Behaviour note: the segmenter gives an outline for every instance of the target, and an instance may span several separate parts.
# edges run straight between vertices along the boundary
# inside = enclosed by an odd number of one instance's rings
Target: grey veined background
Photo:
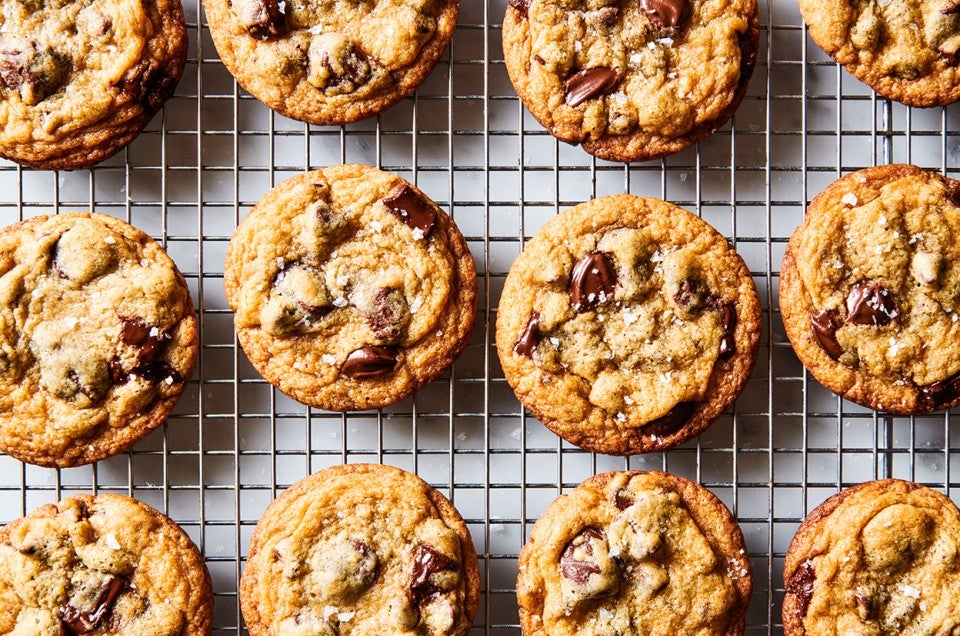
[[[514,587],[516,556],[532,524],[554,497],[596,472],[621,468],[662,469],[701,481],[733,509],[744,531],[756,579],[747,633],[781,634],[782,556],[803,515],[841,487],[888,475],[920,481],[960,499],[960,428],[949,414],[904,419],[877,414],[832,396],[805,373],[786,341],[776,303],[779,267],[786,240],[802,217],[806,202],[842,173],[875,164],[905,161],[958,176],[960,106],[919,111],[880,99],[830,61],[807,37],[794,0],[761,0],[761,49],[749,92],[733,121],[698,146],[666,159],[629,166],[594,160],[580,149],[557,143],[526,112],[509,83],[502,61],[500,25],[507,0],[464,0],[452,47],[418,93],[377,118],[341,127],[311,127],[276,115],[238,88],[218,59],[196,0],[185,0],[191,40],[188,65],[175,97],[130,147],[94,170],[56,173],[0,164],[0,222],[43,214],[91,209],[125,218],[162,242],[187,277],[200,317],[202,354],[198,371],[170,420],[130,452],[92,466],[62,470],[31,467],[0,455],[0,506],[4,522],[61,497],[80,492],[121,492],[140,498],[174,517],[201,547],[212,575],[216,597],[215,634],[242,633],[236,590],[251,532],[263,509],[282,489],[314,470],[345,462],[383,462],[414,471],[448,495],[467,519],[480,557],[483,595],[473,634],[519,634]],[[678,449],[626,459],[592,455],[566,444],[524,413],[503,378],[492,341],[496,307],[505,274],[527,238],[559,210],[595,196],[623,192],[666,198],[699,214],[730,239],[752,270],[765,309],[759,364],[738,403],[699,438]],[[407,400],[379,412],[336,414],[309,409],[274,390],[253,371],[235,341],[222,284],[224,250],[236,223],[270,186],[300,171],[339,162],[365,162],[411,179],[453,215],[469,242],[479,271],[480,301],[473,339],[450,373]]]

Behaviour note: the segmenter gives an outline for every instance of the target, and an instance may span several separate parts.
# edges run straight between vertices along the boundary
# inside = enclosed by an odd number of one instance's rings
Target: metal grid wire
[[[186,73],[174,98],[128,150],[90,171],[56,173],[0,164],[0,220],[5,224],[38,214],[92,209],[124,218],[160,240],[184,272],[198,308],[202,348],[198,372],[169,421],[130,452],[92,466],[60,470],[31,467],[0,455],[0,505],[4,523],[44,503],[79,492],[121,492],[140,498],[172,516],[200,546],[213,577],[216,600],[214,633],[243,633],[236,592],[252,528],[267,504],[287,485],[322,467],[347,462],[382,462],[413,470],[448,495],[467,520],[480,556],[483,595],[473,634],[519,634],[514,587],[516,556],[532,525],[552,499],[594,473],[623,468],[662,469],[700,481],[732,507],[745,534],[756,578],[747,633],[779,634],[783,554],[803,515],[841,487],[888,475],[916,480],[958,497],[960,431],[946,414],[910,418],[881,415],[836,398],[806,375],[787,343],[776,307],[779,266],[787,238],[801,219],[807,201],[843,172],[895,160],[955,173],[960,153],[960,108],[912,110],[879,98],[828,60],[807,37],[793,0],[761,0],[761,50],[749,91],[733,122],[698,146],[663,160],[628,166],[595,160],[579,149],[555,142],[527,113],[511,88],[502,61],[499,26],[507,0],[465,0],[451,50],[416,95],[374,119],[343,127],[310,127],[276,115],[238,88],[216,55],[196,0],[186,0],[191,43]],[[622,192],[661,197],[697,212],[729,238],[751,267],[764,307],[764,329],[757,368],[738,403],[698,439],[674,450],[624,459],[592,455],[560,441],[520,408],[499,368],[494,343],[495,312],[505,274],[527,238],[559,210],[594,196]],[[254,372],[236,343],[222,285],[224,250],[237,222],[270,186],[300,171],[340,162],[367,163],[412,179],[454,217],[468,240],[479,271],[480,297],[477,325],[469,345],[450,373],[400,404],[375,412],[336,414],[306,408],[271,388]]]

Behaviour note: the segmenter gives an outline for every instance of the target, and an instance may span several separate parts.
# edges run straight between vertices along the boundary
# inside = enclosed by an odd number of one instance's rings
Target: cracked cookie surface
[[[240,604],[251,636],[292,636],[389,634],[434,636],[467,634],[479,603],[479,574],[476,554],[468,529],[450,501],[418,477],[395,467],[367,464],[355,464],[329,467],[294,484],[269,506],[256,526],[240,588]]]
[[[0,15],[0,155],[24,165],[49,169],[76,169],[90,166],[109,157],[132,141],[173,93],[185,66],[187,43],[186,26],[180,0],[158,0],[150,3],[139,0],[2,0]]]
[[[805,634],[866,634],[875,636],[899,634],[933,634],[949,636],[960,635],[960,616],[956,613],[960,602],[960,512],[950,499],[936,491],[911,482],[889,479],[862,484],[845,490],[827,499],[804,520],[792,541],[785,560],[784,571],[786,593],[782,610],[785,636],[801,636]]]
[[[740,528],[724,505],[708,490],[689,480],[661,472],[625,471],[595,475],[553,502],[535,525],[519,556],[517,587],[521,624],[524,636],[571,636],[583,634],[671,636],[678,634],[705,636],[733,636],[743,634],[746,609],[752,589],[752,575]]]
[[[760,303],[747,267],[727,241],[708,224],[683,209],[660,200],[618,195],[596,199],[561,212],[535,234],[511,268],[500,299],[496,331],[497,348],[505,376],[519,399],[543,424],[568,441],[589,450],[613,454],[629,454],[673,447],[700,433],[734,401],[747,381],[756,358],[760,329]]]
[[[211,633],[213,602],[210,578],[200,553],[181,528],[152,507],[123,495],[106,494],[97,496],[81,495],[43,506],[0,529],[0,632],[14,636],[72,636],[82,634],[110,634],[120,636],[205,636]]]
[[[781,266],[780,305],[786,332],[800,360],[821,384],[839,395],[873,409],[901,413],[926,413],[960,404],[960,201],[960,182],[909,165],[890,165],[852,172],[830,185],[811,202],[804,220],[791,237]]]
[[[824,51],[841,64],[854,76],[868,85],[881,95],[911,106],[926,107],[947,105],[960,99],[960,3],[954,0],[800,0],[799,4],[811,37]]]
[[[396,176],[360,164],[329,167],[289,179],[268,192],[240,224],[228,248],[225,271],[226,298],[234,310],[239,341],[251,362],[268,381],[301,402],[329,410],[375,409],[400,400],[442,374],[466,345],[475,319],[477,286],[475,266],[465,241],[452,220],[419,190]]]
[[[26,462],[48,466],[72,466],[97,461],[126,450],[163,422],[181,396],[194,368],[198,348],[196,320],[186,283],[169,257],[153,239],[123,221],[105,215],[84,213],[37,217],[5,228],[0,237],[0,449]]]
[[[459,12],[459,0],[203,0],[215,47],[228,70],[247,91],[271,108],[288,117],[319,125],[342,124],[373,116],[411,94],[425,80],[451,41]]]
[[[730,118],[744,96],[755,62],[759,39],[759,19],[755,0],[511,0],[503,23],[503,44],[506,66],[515,89],[534,117],[554,136],[569,143],[581,144],[587,152],[607,160],[642,161],[677,152],[708,136]]]

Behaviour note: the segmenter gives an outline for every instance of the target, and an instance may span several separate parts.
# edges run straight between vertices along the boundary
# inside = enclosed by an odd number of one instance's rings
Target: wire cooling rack
[[[239,89],[219,60],[195,0],[186,0],[191,39],[188,66],[175,96],[139,138],[119,155],[89,171],[57,173],[0,164],[0,220],[5,224],[38,214],[94,209],[126,219],[161,241],[185,274],[198,309],[202,349],[198,372],[169,421],[131,451],[92,466],[60,470],[32,467],[0,455],[0,506],[4,522],[61,497],[82,492],[120,492],[139,498],[170,514],[200,546],[213,577],[216,600],[214,633],[243,633],[236,592],[251,532],[264,507],[285,487],[316,469],[345,462],[383,462],[414,471],[448,495],[468,521],[481,562],[482,602],[472,634],[519,634],[514,585],[517,554],[534,522],[552,499],[594,473],[622,468],[663,469],[704,483],[733,509],[745,535],[754,570],[755,590],[747,620],[749,634],[779,634],[783,554],[803,515],[842,487],[887,475],[916,480],[960,498],[960,432],[948,413],[907,419],[875,413],[834,397],[806,374],[789,347],[776,306],[779,265],[787,238],[802,218],[806,202],[844,171],[896,161],[954,173],[960,155],[960,108],[913,110],[877,97],[824,56],[807,37],[793,0],[761,0],[761,50],[749,91],[733,122],[698,146],[661,161],[626,166],[595,160],[579,149],[555,142],[526,112],[508,81],[502,58],[499,29],[507,0],[465,0],[452,47],[418,93],[377,118],[344,127],[310,127],[276,115]],[[758,365],[738,403],[702,436],[678,449],[626,459],[592,455],[562,442],[522,410],[502,376],[494,346],[495,312],[505,274],[527,238],[559,210],[589,198],[624,191],[667,199],[698,213],[730,239],[750,266],[764,306],[764,328]],[[448,374],[405,401],[378,412],[336,414],[309,409],[274,390],[257,375],[237,346],[221,282],[225,249],[236,223],[270,186],[300,171],[340,162],[364,162],[409,178],[452,213],[476,258],[481,293],[477,321],[469,346]]]

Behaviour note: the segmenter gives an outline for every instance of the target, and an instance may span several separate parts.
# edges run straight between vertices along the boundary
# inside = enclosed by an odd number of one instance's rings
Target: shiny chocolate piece
[[[727,358],[731,356],[736,352],[736,348],[734,331],[736,324],[737,316],[734,303],[729,301],[722,301],[720,306],[721,318],[721,324],[723,331],[719,346],[719,356],[722,358]]]
[[[349,354],[341,367],[341,372],[350,377],[356,379],[372,378],[387,374],[394,370],[398,359],[399,351],[398,347],[367,346],[358,349]]]
[[[135,350],[132,359],[118,353],[108,363],[111,379],[116,384],[125,384],[133,374],[151,380],[173,376],[175,380],[181,376],[166,364],[158,361],[158,357],[166,343],[171,339],[170,335],[160,331],[158,327],[149,324],[139,317],[121,317],[120,343]]]
[[[530,5],[533,0],[509,0],[508,6],[516,10],[525,18],[527,17]]]
[[[881,284],[875,281],[871,281],[864,283],[855,283],[851,290],[846,301],[848,313],[845,321],[852,324],[881,326],[889,323],[899,315],[893,298],[887,289]]]
[[[690,401],[678,403],[666,414],[642,426],[644,434],[653,435],[659,437],[665,437],[676,432],[688,422],[696,406],[696,402]]]
[[[960,397],[960,372],[950,377],[919,388],[921,399],[929,410],[937,410],[951,403],[958,397]]]
[[[433,574],[444,571],[456,571],[460,568],[454,560],[428,545],[421,543],[413,549],[413,567],[409,584],[408,594],[413,601],[419,603],[445,591],[432,578]]]
[[[62,626],[66,632],[72,636],[88,634],[98,629],[103,621],[112,609],[113,604],[126,585],[120,577],[108,576],[104,587],[100,590],[93,610],[87,611],[81,611],[69,604],[61,611],[60,617]]]
[[[612,92],[619,82],[616,71],[608,67],[596,67],[581,70],[568,77],[564,82],[565,98],[566,104],[572,107],[576,107],[588,100]]]
[[[612,259],[608,254],[600,252],[591,252],[582,258],[574,267],[572,272],[568,290],[573,308],[580,313],[594,308],[612,300],[614,291],[617,281],[617,275]]]
[[[565,549],[561,557],[560,566],[562,576],[577,585],[582,586],[588,582],[590,575],[602,573],[599,564],[592,560],[576,559],[575,552],[579,550],[588,557],[592,557],[594,553],[593,541],[603,541],[603,535],[597,529],[587,528],[571,540]]]
[[[533,353],[541,340],[541,334],[539,330],[540,320],[540,315],[534,311],[531,315],[524,331],[514,347],[514,352],[518,354],[532,359]]]
[[[389,210],[406,225],[415,230],[419,229],[425,237],[429,235],[433,228],[436,220],[436,212],[432,206],[407,184],[402,184],[393,190],[383,201]]]
[[[231,0],[231,5],[241,24],[251,36],[263,40],[282,35],[286,30],[286,2],[282,0]]]
[[[627,509],[635,502],[629,492],[625,488],[621,488],[614,493],[613,501],[614,505],[621,511]]]
[[[786,584],[786,593],[796,595],[799,606],[799,612],[801,617],[806,615],[812,598],[814,582],[816,574],[811,560],[807,560],[796,570],[791,578]]]
[[[820,346],[829,357],[834,360],[838,360],[844,351],[836,337],[836,331],[842,324],[836,311],[828,309],[824,309],[811,315],[811,329],[814,337]]]
[[[689,12],[688,0],[640,0],[640,5],[642,10],[656,27],[661,28],[676,28],[685,20]]]

